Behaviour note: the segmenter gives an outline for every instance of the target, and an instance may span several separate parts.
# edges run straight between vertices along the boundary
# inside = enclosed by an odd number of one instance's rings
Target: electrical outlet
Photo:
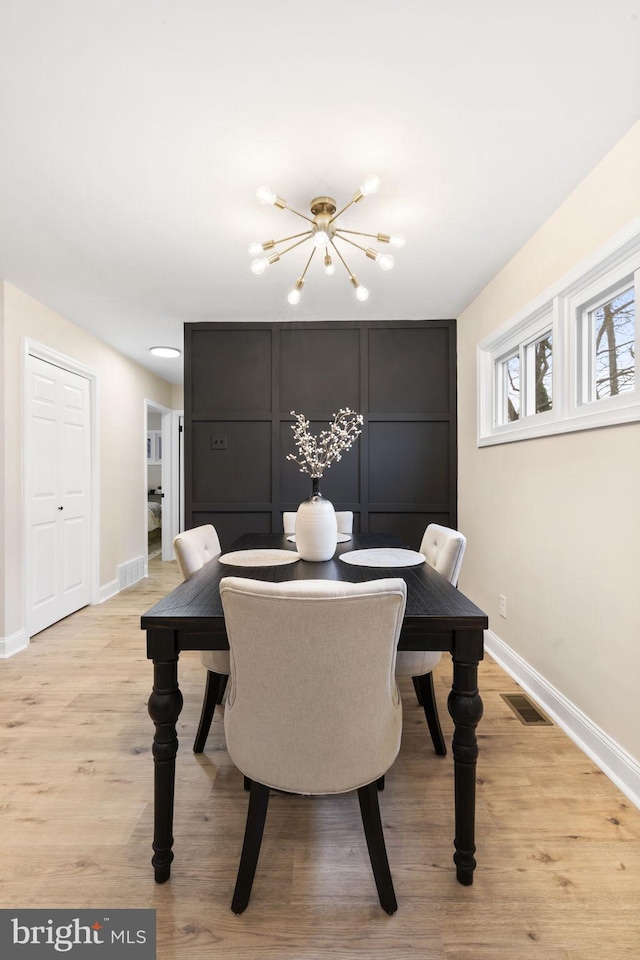
[[[211,434],[211,448],[217,450],[227,450],[227,434]]]
[[[507,612],[506,597],[503,595],[499,595],[499,613],[502,618],[507,618]]]

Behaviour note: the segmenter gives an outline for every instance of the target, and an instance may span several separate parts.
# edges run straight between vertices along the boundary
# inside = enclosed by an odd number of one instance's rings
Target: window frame
[[[558,370],[554,355],[552,370],[552,392],[553,404],[551,410],[540,413],[531,413],[526,373],[527,353],[532,345],[544,336],[551,334],[554,353],[557,339],[557,324],[550,304],[544,304],[542,308],[509,330],[493,343],[490,351],[480,351],[479,361],[484,371],[479,374],[480,388],[490,375],[492,382],[490,404],[486,403],[487,397],[481,397],[479,404],[481,435],[489,433],[496,443],[512,438],[516,439],[523,430],[529,431],[532,420],[539,426],[553,421],[557,415],[555,397],[557,392]],[[506,392],[503,375],[504,365],[512,356],[519,356],[520,372],[520,404],[519,419],[511,421],[502,418],[506,409]]]
[[[619,233],[518,313],[478,344],[478,446],[482,446],[640,420],[640,379],[636,365],[633,389],[609,397],[587,400],[587,384],[593,383],[593,374],[584,366],[591,352],[588,346],[588,313],[633,285],[635,292],[635,358],[640,340],[638,299],[640,288],[640,216]],[[552,405],[551,410],[535,413],[535,384],[530,357],[535,343],[549,333],[552,338]],[[517,354],[520,358],[520,419],[509,422],[500,420],[505,408],[505,388],[499,381],[500,364]]]
[[[518,359],[519,365],[519,376],[520,384],[522,384],[522,362],[521,351],[512,349],[504,356],[495,361],[494,366],[494,374],[496,379],[495,390],[496,403],[494,413],[494,423],[497,425],[505,425],[516,422],[520,419],[522,403],[522,392],[520,389],[520,402],[519,406],[518,417],[512,421],[508,420],[506,415],[509,393],[507,383],[507,377],[508,375],[507,366],[511,360]]]
[[[598,281],[590,285],[569,300],[569,311],[575,318],[575,330],[572,331],[575,344],[575,377],[572,396],[572,415],[585,415],[591,407],[597,406],[600,411],[621,409],[640,401],[638,394],[637,363],[633,389],[614,396],[598,398],[593,395],[595,391],[595,358],[591,341],[592,323],[589,317],[597,308],[622,294],[626,289],[633,288],[635,293],[634,300],[635,325],[634,330],[635,353],[637,359],[638,331],[638,292],[640,288],[640,263],[635,270],[625,273],[625,268],[632,265],[626,260],[619,268],[609,273],[603,280],[608,282],[605,288]]]

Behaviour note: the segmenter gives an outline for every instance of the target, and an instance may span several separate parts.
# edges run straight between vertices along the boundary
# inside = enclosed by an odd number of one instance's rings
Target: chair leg
[[[358,796],[365,835],[372,868],[381,906],[389,914],[396,913],[397,905],[386,849],[380,814],[376,781],[358,789]]]
[[[420,677],[414,679],[414,684],[417,679],[419,685],[422,699],[421,700],[436,754],[440,756],[445,756],[447,752],[444,738],[441,729],[435,696],[433,677],[431,672]]]
[[[255,781],[251,781],[251,788],[244,840],[231,909],[236,914],[242,914],[248,905],[250,897],[262,840],[269,799],[269,787]]]
[[[218,674],[208,669],[205,692],[199,725],[193,748],[194,753],[202,753],[208,736],[216,704],[222,701],[228,677],[223,674]]]
[[[414,688],[419,705],[423,706],[422,692],[420,686],[420,677],[412,677]]]
[[[376,786],[378,791],[383,791],[385,788],[385,777],[383,774],[376,782]]]
[[[220,679],[218,691],[218,696],[216,700],[216,704],[223,704],[224,696],[228,681],[228,675],[224,674],[222,675],[218,675]]]

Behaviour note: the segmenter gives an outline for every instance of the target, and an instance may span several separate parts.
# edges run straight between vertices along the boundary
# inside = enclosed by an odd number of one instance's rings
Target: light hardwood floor
[[[218,707],[205,754],[197,757],[190,751],[201,704],[204,674],[195,652],[181,656],[180,681],[186,703],[180,718],[175,827],[175,858],[169,883],[156,886],[150,862],[152,827],[152,727],[146,709],[152,674],[139,624],[140,615],[179,581],[175,565],[155,560],[149,578],[102,605],[85,609],[38,635],[26,651],[0,664],[1,791],[0,907],[156,908],[158,912],[158,960],[468,960],[632,960],[640,958],[640,813],[556,727],[523,727],[499,695],[518,688],[488,659],[479,673],[486,714],[479,728],[477,837],[478,867],[472,888],[457,884],[452,860],[452,760],[434,755],[422,711],[416,704],[410,682],[403,686],[404,726],[401,754],[388,776],[381,807],[399,908],[392,918],[379,909],[355,796],[310,799],[272,796],[251,904],[240,918],[229,911],[248,803],[241,778],[225,751],[222,716]],[[452,727],[445,708],[451,661],[443,657],[435,683],[446,737]]]

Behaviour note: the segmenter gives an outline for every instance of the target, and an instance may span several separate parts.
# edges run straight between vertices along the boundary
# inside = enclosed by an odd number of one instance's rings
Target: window
[[[541,334],[537,334],[520,345],[517,351],[506,357],[496,359],[495,364],[497,381],[496,388],[497,407],[495,421],[496,426],[513,423],[551,410],[553,405],[553,333],[550,329]]]
[[[580,342],[582,378],[580,402],[589,403],[631,391],[635,386],[635,290],[633,283],[607,295],[594,304],[584,308],[581,319]]]
[[[636,291],[640,283],[640,217],[597,252],[478,346],[479,401],[478,438],[479,445],[584,429],[640,419],[640,392],[636,376],[637,323]]]
[[[520,415],[520,358],[518,353],[499,363],[499,376],[502,382],[502,389],[501,394],[502,400],[499,421],[503,423],[512,422],[518,420]]]

